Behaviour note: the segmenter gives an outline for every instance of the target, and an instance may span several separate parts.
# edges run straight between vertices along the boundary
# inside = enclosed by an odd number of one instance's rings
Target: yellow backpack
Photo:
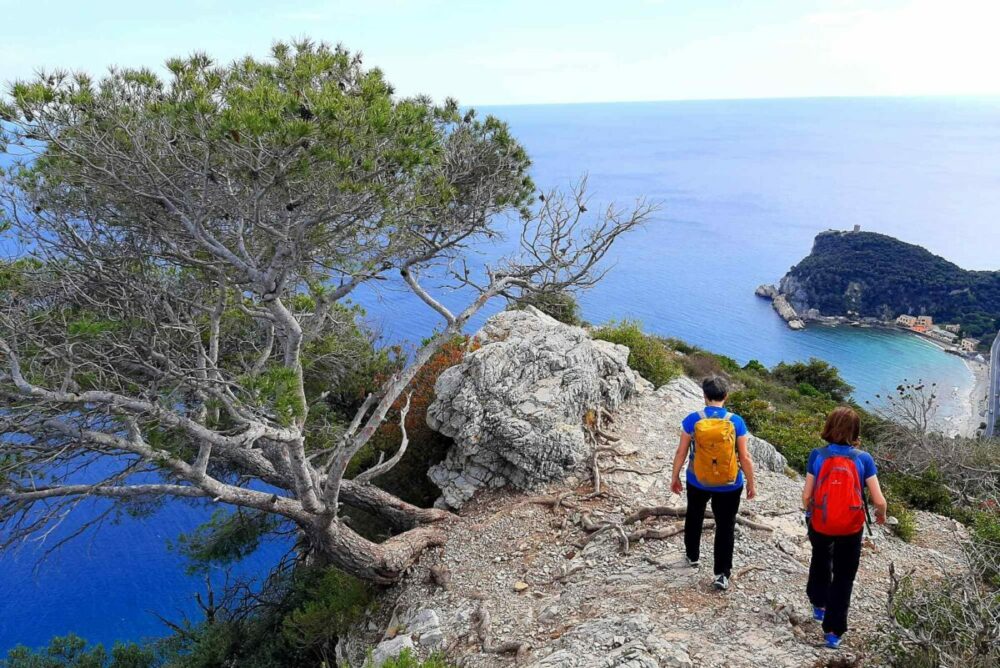
[[[708,417],[704,411],[699,411],[699,420],[695,423],[693,439],[693,471],[699,483],[709,487],[719,487],[733,484],[738,477],[739,465],[736,449],[736,431],[728,411],[717,417]]]

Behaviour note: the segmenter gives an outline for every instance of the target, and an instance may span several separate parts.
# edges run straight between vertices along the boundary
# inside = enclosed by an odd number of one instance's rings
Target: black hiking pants
[[[716,525],[714,541],[714,574],[731,576],[735,536],[735,525],[743,488],[728,492],[713,492],[700,489],[688,483],[684,538],[687,557],[692,560],[698,560],[700,556],[700,545],[706,508],[710,500]]]
[[[807,589],[808,598],[815,607],[826,608],[822,627],[824,632],[832,632],[841,637],[848,629],[847,619],[854,581],[858,570],[862,548],[863,531],[856,534],[845,536],[831,536],[819,533],[810,526],[808,530],[809,539],[812,546],[812,552]]]

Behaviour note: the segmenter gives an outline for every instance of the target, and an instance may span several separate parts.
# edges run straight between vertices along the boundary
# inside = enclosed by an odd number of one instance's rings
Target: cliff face
[[[900,314],[931,315],[937,320],[961,323],[967,333],[974,336],[995,330],[1000,318],[1000,272],[967,271],[919,246],[908,244],[888,236],[869,232],[848,232],[828,231],[817,236],[810,254],[790,270],[781,280],[778,290],[798,313],[808,320],[810,312],[830,316],[893,318]]]
[[[703,569],[691,569],[684,561],[681,530],[684,499],[670,492],[671,462],[682,418],[703,405],[700,389],[692,379],[680,378],[654,391],[635,392],[616,409],[604,429],[615,437],[576,466],[527,492],[508,488],[479,491],[448,527],[449,539],[443,547],[427,553],[401,584],[385,592],[379,608],[355,634],[337,645],[341,665],[363,665],[367,648],[376,646],[375,663],[409,646],[420,656],[439,650],[455,665],[486,668],[515,665],[546,668],[857,665],[866,638],[883,624],[889,562],[927,578],[942,578],[963,568],[958,524],[934,515],[918,513],[919,538],[911,545],[876,527],[875,543],[864,550],[851,618],[852,630],[844,649],[834,653],[820,648],[821,631],[812,619],[805,593],[809,546],[798,508],[802,481],[786,473],[785,460],[768,442],[752,438],[751,451],[758,470],[758,498],[742,504],[732,587],[724,594],[711,589],[712,531],[708,523],[702,545]],[[526,455],[546,459],[544,442],[538,440]],[[592,464],[600,469],[601,493],[595,494]],[[519,327],[552,326],[529,318],[519,320]],[[557,394],[573,385],[548,388]],[[490,424],[488,409],[481,419]]]

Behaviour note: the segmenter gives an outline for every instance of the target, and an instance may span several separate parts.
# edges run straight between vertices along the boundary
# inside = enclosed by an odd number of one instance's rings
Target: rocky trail
[[[427,552],[402,583],[388,591],[362,631],[337,645],[343,665],[364,665],[366,649],[375,646],[375,663],[410,646],[421,656],[440,651],[456,666],[526,666],[538,668],[840,666],[866,665],[865,641],[885,622],[889,564],[927,578],[942,578],[965,567],[959,543],[962,529],[953,520],[918,512],[918,536],[907,544],[880,527],[865,548],[854,593],[849,632],[841,651],[826,650],[804,593],[810,549],[798,509],[801,483],[770,444],[755,438],[752,449],[758,472],[758,498],[743,502],[737,533],[733,583],[726,593],[712,590],[712,532],[705,528],[701,569],[691,569],[684,561],[681,526],[684,498],[669,491],[671,461],[682,417],[701,407],[700,389],[692,379],[680,378],[655,391],[639,379],[634,393],[614,412],[605,428],[620,440],[602,442],[598,455],[601,493],[594,495],[593,455],[560,480],[526,491],[493,488],[478,492],[450,525],[447,545]]]

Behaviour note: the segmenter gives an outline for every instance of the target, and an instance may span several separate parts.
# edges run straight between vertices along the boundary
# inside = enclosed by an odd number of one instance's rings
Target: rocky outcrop
[[[782,290],[770,284],[759,285],[754,293],[759,297],[771,300],[773,307],[780,317],[786,321],[791,329],[796,330],[800,330],[805,328],[805,322],[796,310],[789,302]]]
[[[797,312],[789,303],[784,295],[778,295],[772,301],[772,306],[782,318],[787,322],[789,327],[794,330],[800,330],[805,328],[805,323],[799,316]]]
[[[773,284],[762,284],[755,289],[755,294],[759,297],[772,300],[778,295],[778,290]]]
[[[563,477],[590,457],[593,448],[584,437],[583,418],[588,411],[617,409],[626,399],[652,386],[627,366],[628,348],[591,338],[583,328],[567,326],[531,307],[524,310],[506,311],[492,317],[474,337],[480,346],[460,363],[441,374],[435,386],[435,400],[428,409],[427,424],[455,441],[445,460],[430,470],[429,475],[442,491],[441,505],[459,509],[478,489],[508,486],[526,490]]]
[[[852,603],[849,633],[844,648],[836,652],[822,648],[822,631],[813,620],[805,593],[810,547],[799,509],[802,481],[784,472],[783,462],[766,441],[750,441],[758,474],[757,499],[742,502],[741,515],[748,523],[738,523],[733,581],[727,592],[712,591],[712,530],[707,527],[702,542],[702,569],[686,566],[679,516],[628,520],[638,508],[656,506],[682,509],[686,499],[670,491],[671,463],[681,419],[702,405],[701,389],[690,378],[679,378],[652,392],[641,393],[618,408],[611,426],[621,441],[601,460],[604,495],[592,496],[589,474],[575,473],[528,496],[514,490],[497,491],[474,498],[448,527],[449,538],[445,546],[428,551],[401,584],[385,592],[375,612],[338,646],[339,665],[361,667],[368,647],[383,647],[379,657],[411,645],[420,657],[441,650],[450,664],[480,668],[631,668],[725,666],[740,668],[862,665],[866,644],[885,627],[887,568],[929,579],[950,577],[966,568],[962,550],[963,530],[951,520],[918,511],[918,536],[911,544],[901,541],[884,528],[875,526],[874,544],[865,547]],[[617,527],[627,535],[647,530],[662,536],[631,539],[624,548]],[[450,572],[446,587],[433,584],[431,568]],[[587,525],[610,527],[595,534]],[[559,500],[556,509],[543,499]]]

